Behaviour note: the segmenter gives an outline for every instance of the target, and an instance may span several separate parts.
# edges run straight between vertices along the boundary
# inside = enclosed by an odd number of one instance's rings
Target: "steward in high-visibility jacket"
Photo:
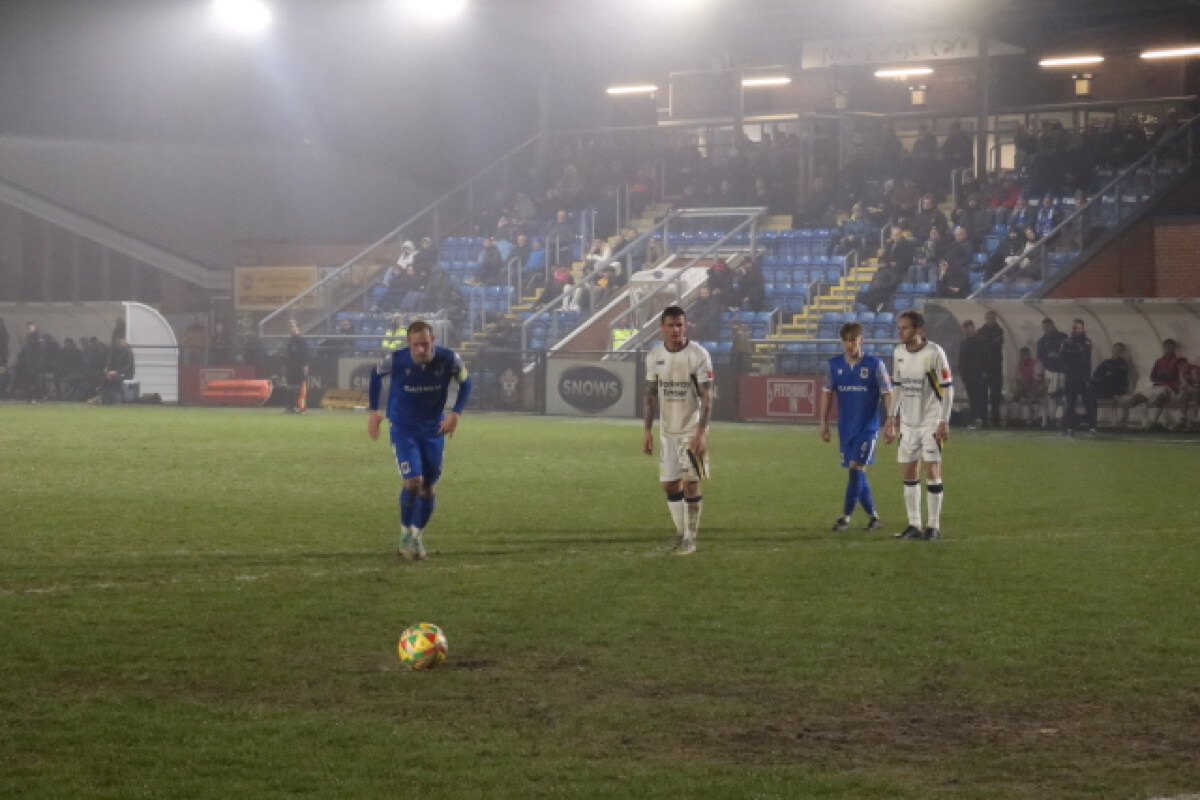
[[[395,322],[386,332],[382,341],[382,348],[387,352],[404,348],[406,335],[404,326],[400,322]]]

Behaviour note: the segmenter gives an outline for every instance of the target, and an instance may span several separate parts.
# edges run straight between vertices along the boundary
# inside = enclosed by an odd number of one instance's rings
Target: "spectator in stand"
[[[517,233],[513,246],[509,253],[507,261],[508,264],[514,264],[517,271],[522,272],[527,264],[531,252],[531,248],[527,234],[522,233]]]
[[[948,261],[952,267],[969,272],[974,256],[975,248],[969,237],[968,229],[958,225],[953,231],[954,237],[953,241],[949,244],[944,260]]]
[[[407,272],[409,267],[411,267],[416,254],[416,250],[412,241],[406,240],[401,244],[400,252],[395,265],[398,272]]]
[[[721,318],[723,311],[720,303],[706,284],[700,287],[698,300],[687,312],[686,320],[691,330],[690,338],[700,341],[712,341],[719,338]]]
[[[941,168],[938,162],[938,144],[936,138],[931,132],[927,123],[920,123],[918,134],[912,145],[911,154],[912,174],[916,183],[922,192],[936,192],[944,196],[945,189],[940,179],[941,175]]]
[[[756,259],[746,257],[742,262],[734,277],[733,296],[742,310],[758,312],[767,310],[767,300],[763,276]]]
[[[1148,430],[1159,426],[1159,421],[1164,409],[1179,397],[1183,384],[1183,373],[1187,366],[1186,359],[1177,354],[1177,343],[1174,339],[1168,338],[1162,342],[1163,355],[1155,361],[1149,376],[1151,386],[1145,390],[1135,392],[1122,406],[1123,413],[1119,425],[1123,426],[1127,422],[1129,409],[1146,404],[1146,415],[1142,427]]]
[[[996,189],[989,202],[989,206],[992,216],[993,225],[1007,224],[1011,215],[1021,196],[1019,188],[1011,178],[1005,176],[1000,179]]]
[[[905,280],[914,258],[914,245],[904,234],[903,228],[895,224],[891,230],[891,237],[879,258],[879,266],[867,289],[860,292],[856,298],[857,302],[874,311],[880,311],[891,302],[897,286]]]
[[[1035,227],[1038,211],[1037,206],[1031,206],[1024,195],[1019,195],[1011,213],[1008,217],[1007,223],[1010,229],[1024,232],[1025,229]]]
[[[1071,334],[1062,345],[1062,363],[1065,382],[1064,397],[1064,435],[1074,435],[1078,427],[1077,410],[1078,403],[1082,401],[1085,409],[1088,432],[1096,433],[1096,401],[1091,389],[1092,359],[1092,343],[1086,334],[1084,321],[1078,318],[1073,321]]]
[[[919,244],[926,241],[930,234],[931,229],[937,228],[939,234],[943,236],[949,232],[949,222],[943,212],[937,207],[933,195],[927,193],[921,197],[919,208],[912,222],[914,237]]]
[[[947,258],[939,262],[936,277],[936,281],[933,296],[938,298],[949,299],[965,299],[970,293],[970,280],[969,273],[965,267],[954,264]]]
[[[422,237],[418,251],[414,254],[411,265],[415,273],[427,272],[430,268],[438,263],[438,250],[431,237]]]
[[[973,165],[975,157],[975,148],[973,138],[962,130],[961,124],[956,120],[952,120],[948,127],[948,133],[941,146],[941,157],[949,169],[969,168]]]
[[[525,262],[524,272],[532,277],[532,285],[542,285],[545,281],[545,271],[547,263],[547,256],[543,239],[535,237],[532,242],[529,254]]]
[[[445,311],[448,319],[457,327],[465,320],[467,311],[465,299],[454,280],[444,268],[436,263],[423,275],[425,305],[432,311]],[[452,343],[456,337],[455,331],[449,330],[446,337],[447,343]]]
[[[966,206],[955,211],[955,221],[957,225],[965,230],[973,253],[981,247],[985,239],[991,232],[993,226],[991,221],[992,215],[990,211],[982,205],[979,195],[973,194],[968,197]]]
[[[967,391],[968,407],[968,429],[974,430],[982,426],[987,415],[986,400],[986,389],[987,381],[985,344],[978,335],[973,321],[968,319],[962,323],[963,339],[960,347],[958,368]]]
[[[655,235],[650,241],[647,247],[644,269],[652,269],[662,262],[665,257],[665,252],[661,236]]]
[[[121,337],[115,340],[109,352],[101,387],[100,404],[120,404],[124,402],[124,382],[133,379],[135,372],[134,355],[125,338]]]
[[[1019,352],[1013,384],[1013,406],[1015,410],[1014,420],[1024,421],[1027,426],[1033,424],[1037,410],[1042,407],[1045,397],[1045,386],[1044,375],[1040,364],[1028,347],[1021,347]],[[1025,408],[1029,409],[1028,418],[1023,413]]]
[[[989,280],[1007,267],[1020,261],[1026,246],[1026,242],[1022,232],[1015,228],[1010,228],[1005,236],[990,255],[983,265],[983,274],[984,280]]]
[[[1044,250],[1039,258],[1034,252],[1042,240],[1041,235],[1033,228],[1026,228],[1024,232],[1024,245],[1020,254],[1017,267],[1009,278],[1025,284],[1026,283],[1042,279],[1042,265],[1044,261]]]
[[[573,285],[573,280],[570,269],[563,267],[556,267],[553,272],[550,283],[542,292],[534,303],[533,308],[537,309],[552,303],[562,296],[567,286]]]
[[[1014,162],[1015,168],[1021,172],[1025,172],[1033,156],[1037,153],[1038,145],[1037,138],[1024,123],[1018,123],[1014,136],[1015,153]]]
[[[1054,404],[1062,400],[1064,385],[1062,353],[1062,346],[1067,338],[1066,334],[1058,330],[1051,319],[1047,318],[1042,321],[1043,334],[1036,343],[1038,361],[1042,367],[1046,389],[1042,417],[1042,428],[1051,427],[1056,419]]]
[[[570,250],[576,241],[577,227],[569,221],[566,209],[559,209],[556,213],[555,219],[547,232],[546,239],[548,253],[547,257],[553,267],[565,261],[570,262]]]
[[[506,264],[502,254],[494,239],[490,236],[484,238],[484,245],[478,257],[479,266],[473,281],[478,285],[487,286],[501,286],[507,284]]]
[[[613,249],[606,239],[598,237],[593,240],[592,244],[584,258],[585,264],[593,270],[598,270],[611,263],[613,254]]]
[[[1048,192],[1042,197],[1035,224],[1036,231],[1040,237],[1044,237],[1054,230],[1062,220],[1061,213],[1055,202],[1055,198]]]
[[[706,285],[722,306],[726,308],[736,308],[738,304],[733,292],[734,286],[734,276],[726,261],[718,257],[708,269]]]

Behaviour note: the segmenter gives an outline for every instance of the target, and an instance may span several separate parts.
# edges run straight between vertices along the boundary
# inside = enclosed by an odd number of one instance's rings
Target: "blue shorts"
[[[406,479],[421,477],[427,487],[436,484],[441,475],[444,449],[444,435],[425,436],[391,426],[392,447],[401,476]]]
[[[872,432],[842,443],[841,447],[842,459],[842,467],[848,467],[852,461],[865,465],[873,464],[877,441],[877,432]]]

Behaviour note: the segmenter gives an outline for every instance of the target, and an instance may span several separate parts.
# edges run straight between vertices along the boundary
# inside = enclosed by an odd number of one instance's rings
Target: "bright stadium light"
[[[427,22],[436,23],[447,23],[464,15],[468,6],[468,0],[405,0],[400,6],[405,13]]]
[[[1092,65],[1102,63],[1105,57],[1098,55],[1085,55],[1080,56],[1049,58],[1039,61],[1039,66],[1045,67]]]
[[[1141,54],[1141,58],[1146,59],[1159,59],[1189,57],[1200,56],[1200,46],[1185,46],[1176,48],[1146,51]]]
[[[650,84],[641,84],[639,85],[631,85],[611,86],[607,88],[606,92],[610,95],[651,94],[658,92],[658,86]]]
[[[262,0],[214,0],[211,7],[214,18],[226,29],[243,36],[257,36],[266,31],[272,23],[273,15],[269,6]]]
[[[787,76],[760,76],[762,77],[747,78],[742,81],[742,86],[747,88],[762,87],[768,87],[788,85],[791,83],[791,78]]]
[[[878,78],[897,78],[902,79],[912,76],[929,75],[933,73],[933,69],[926,67],[904,67],[906,68],[886,69],[878,70],[873,74]]]

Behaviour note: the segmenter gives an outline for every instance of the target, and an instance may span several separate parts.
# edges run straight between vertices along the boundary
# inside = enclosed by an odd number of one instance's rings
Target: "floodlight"
[[[211,7],[214,18],[225,28],[237,34],[245,36],[253,36],[261,34],[272,24],[273,16],[271,9],[263,0],[214,0]]]
[[[791,78],[787,76],[763,76],[761,77],[749,78],[743,79],[742,86],[747,88],[758,87],[770,87],[787,85],[791,83]]]
[[[445,23],[462,16],[467,10],[468,0],[404,0],[401,7],[403,11],[425,21],[435,23]]]
[[[1100,55],[1086,55],[1080,56],[1050,58],[1039,60],[1039,66],[1044,67],[1073,66],[1098,64],[1104,62],[1104,57]]]
[[[874,73],[876,78],[905,78],[918,75],[929,75],[933,73],[933,69],[926,67],[906,67],[904,68],[886,69],[878,70]]]
[[[658,91],[658,86],[647,84],[641,85],[610,86],[606,90],[608,94],[613,95],[646,94],[651,94]]]
[[[1158,50],[1146,51],[1141,54],[1141,58],[1146,59],[1158,59],[1200,56],[1200,46],[1184,46],[1176,48]]]

